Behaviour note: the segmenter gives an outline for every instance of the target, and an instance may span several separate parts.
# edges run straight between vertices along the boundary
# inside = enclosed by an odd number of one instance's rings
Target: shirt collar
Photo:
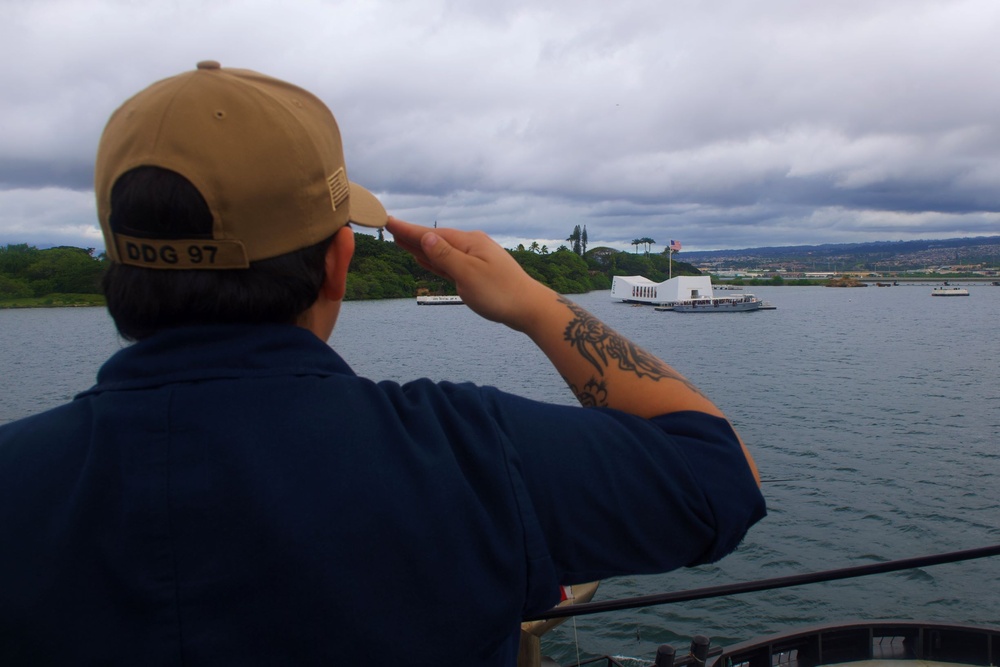
[[[289,375],[326,376],[336,374],[355,374],[340,356],[308,330],[292,325],[210,325],[168,329],[123,349],[112,356],[99,370],[96,385],[77,397],[109,391],[150,388],[178,382],[201,381],[211,379]]]

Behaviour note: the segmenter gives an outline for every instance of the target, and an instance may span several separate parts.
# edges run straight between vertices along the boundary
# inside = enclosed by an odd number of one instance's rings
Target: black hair
[[[121,335],[128,340],[141,340],[167,328],[192,325],[223,324],[293,324],[315,301],[325,277],[325,255],[333,236],[319,243],[278,257],[251,262],[248,269],[204,270],[170,270],[146,268],[111,262],[101,280],[109,311]],[[213,223],[211,211],[198,190],[185,178],[175,172],[155,167],[141,167],[125,173],[112,188],[110,226],[114,232],[142,238],[211,238]]]

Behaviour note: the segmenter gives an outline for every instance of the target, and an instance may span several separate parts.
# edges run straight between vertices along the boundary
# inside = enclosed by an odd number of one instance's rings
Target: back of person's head
[[[313,245],[272,258],[251,262],[247,269],[213,270],[192,269],[165,271],[112,261],[103,277],[102,285],[109,311],[121,335],[130,340],[140,340],[170,327],[211,324],[252,324],[273,323],[292,324],[315,301],[325,275],[325,254],[330,238]],[[211,240],[213,220],[210,210],[196,188],[179,174],[156,167],[140,167],[125,174],[117,180],[112,192],[110,226],[116,233],[137,238],[165,240],[175,238]]]
[[[370,192],[348,181],[339,131],[333,116],[320,100],[301,88],[251,71],[220,68],[217,62],[205,61],[195,70],[154,84],[127,101],[112,116],[101,138],[95,173],[98,211],[110,264],[103,283],[109,309],[123,337],[140,340],[168,327],[204,324],[293,323],[317,298],[323,280],[325,251],[335,233],[349,222],[380,228],[388,220],[384,208]]]

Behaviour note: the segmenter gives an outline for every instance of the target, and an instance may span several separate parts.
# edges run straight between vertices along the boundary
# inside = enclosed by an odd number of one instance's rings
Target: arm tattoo
[[[607,405],[607,390],[604,382],[600,381],[593,377],[585,384],[582,391],[564,377],[571,390],[583,407],[599,407]]]
[[[635,373],[639,378],[646,377],[656,381],[666,378],[683,382],[690,390],[704,396],[695,386],[656,357],[623,337],[582,308],[560,295],[559,301],[569,308],[574,316],[566,326],[564,338],[581,356],[592,364],[600,376],[604,376],[604,370],[616,362],[620,370]],[[583,405],[607,405],[607,389],[603,380],[592,378],[580,392],[572,383],[571,388]]]

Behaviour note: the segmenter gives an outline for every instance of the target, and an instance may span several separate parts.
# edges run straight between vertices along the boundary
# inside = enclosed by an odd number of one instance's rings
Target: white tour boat
[[[417,305],[461,305],[464,303],[459,295],[446,296],[417,296],[416,301]]]
[[[958,287],[937,287],[932,290],[932,296],[969,296],[969,292],[967,289]]]
[[[730,296],[699,299],[683,302],[675,305],[671,308],[674,312],[701,313],[746,312],[760,310],[763,303],[752,294],[746,294],[738,296]]]

